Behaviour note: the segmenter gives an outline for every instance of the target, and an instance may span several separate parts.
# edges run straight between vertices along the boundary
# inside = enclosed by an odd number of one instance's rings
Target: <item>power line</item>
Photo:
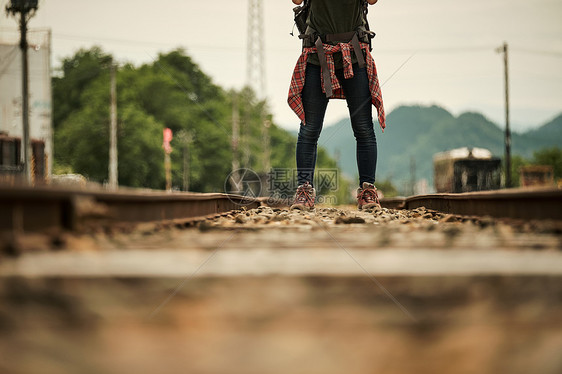
[[[546,50],[531,49],[523,48],[510,48],[512,52],[513,51],[531,54],[536,54],[554,57],[562,58],[562,51]]]
[[[243,50],[243,46],[239,45],[230,45],[218,46],[216,43],[212,44],[195,44],[183,45],[179,43],[175,43],[154,41],[148,41],[131,39],[127,39],[103,37],[98,37],[90,35],[84,35],[54,32],[52,34],[52,39],[61,40],[88,41],[102,43],[109,43],[130,45],[132,44],[140,46],[165,47],[180,47],[184,46],[193,49],[220,50],[226,50],[239,51]],[[17,29],[4,27],[0,27],[0,31],[18,33]],[[29,32],[40,31],[45,31],[43,30],[34,29]]]
[[[91,36],[66,34],[62,33],[53,33],[53,38],[56,39],[68,40],[85,41],[101,42],[130,45],[133,44],[140,46],[169,47],[180,47],[183,46],[177,43],[155,42],[127,39],[107,38],[103,38]],[[240,51],[241,46],[234,46],[230,45],[226,46],[219,46],[212,44],[190,44],[186,47],[193,49],[222,50],[229,50]]]
[[[434,47],[409,49],[405,48],[389,49],[381,49],[375,48],[373,52],[384,54],[411,54],[414,49],[416,54],[440,54],[459,53],[482,52],[489,52],[494,50],[496,46],[490,45],[481,45],[477,46],[467,46],[463,47],[455,46]],[[88,35],[84,35],[54,32],[51,37],[55,39],[83,41],[103,42],[129,45],[133,44],[141,46],[156,46],[181,47],[182,44],[165,42],[115,38],[99,37]],[[222,46],[215,44],[190,44],[186,46],[191,49],[222,50],[230,50],[239,52],[243,46],[226,45]],[[552,50],[545,50],[529,48],[513,48],[512,46],[511,50],[515,52],[544,55],[555,57],[562,57],[562,51]],[[269,48],[283,52],[295,51],[295,48]],[[0,27],[0,31],[10,31],[17,33],[16,29],[5,27]],[[34,29],[29,32],[44,31],[43,29]]]
[[[489,52],[494,50],[495,46],[489,45],[491,46],[482,46],[460,47],[452,47],[454,46],[446,47],[420,48],[406,49],[407,48],[395,49],[380,49],[374,48],[373,51],[377,53],[386,54],[411,54],[414,50],[415,54],[437,54],[458,53],[481,52]]]

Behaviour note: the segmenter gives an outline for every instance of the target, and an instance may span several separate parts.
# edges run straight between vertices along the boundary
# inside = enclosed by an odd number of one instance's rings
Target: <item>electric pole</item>
[[[230,178],[231,190],[234,192],[238,192],[240,189],[240,183],[238,171],[240,167],[239,154],[240,126],[239,112],[238,101],[238,95],[233,91],[232,104],[232,137],[231,141],[232,151],[232,173],[230,174]]]
[[[118,186],[118,164],[117,141],[117,115],[116,82],[116,65],[112,62],[110,70],[110,96],[111,100],[110,115],[110,138],[109,161],[109,187],[115,190]]]
[[[411,196],[414,196],[415,194],[416,174],[416,165],[414,156],[411,156],[410,159],[410,178],[411,192]]]
[[[495,50],[499,53],[503,53],[504,60],[505,100],[505,162],[506,176],[505,187],[509,189],[512,185],[511,176],[511,138],[509,116],[509,88],[508,65],[508,46],[506,42],[504,42],[503,46]]]
[[[28,49],[27,36],[27,23],[37,10],[38,6],[38,0],[12,0],[10,5],[6,6],[7,13],[15,16],[18,12],[20,15],[20,47],[22,55],[22,102],[23,150],[24,179],[27,184],[31,184],[32,180],[31,169],[32,169],[31,162],[32,155],[30,134],[29,113],[29,98],[28,75],[28,57],[27,53]]]
[[[270,137],[269,130],[271,126],[271,120],[268,118],[263,121],[262,132],[263,157],[263,168],[265,173],[269,172],[271,168],[271,156]]]
[[[183,146],[183,191],[189,191],[190,161],[190,150],[193,140],[193,136],[191,132],[185,130],[181,130],[178,134],[177,137]]]

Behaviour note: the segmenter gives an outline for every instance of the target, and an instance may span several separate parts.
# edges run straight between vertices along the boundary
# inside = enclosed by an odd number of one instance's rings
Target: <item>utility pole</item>
[[[29,113],[29,98],[28,75],[28,58],[27,53],[28,49],[27,36],[27,22],[34,14],[38,7],[38,0],[12,0],[10,5],[6,6],[7,13],[16,16],[16,13],[20,13],[20,47],[22,55],[22,102],[23,150],[24,179],[27,184],[31,184],[32,180],[31,169],[31,159],[32,155],[30,134]]]
[[[271,156],[270,137],[269,130],[271,126],[271,119],[267,118],[267,119],[263,120],[262,133],[263,157],[263,168],[265,173],[269,173],[271,168]]]
[[[245,102],[246,110],[243,110],[244,114],[243,119],[241,122],[241,132],[239,140],[239,153],[240,163],[243,168],[249,168],[250,166],[251,152],[250,148],[252,137],[252,117],[250,109],[252,104],[249,99]],[[262,120],[262,116],[260,114],[260,121]],[[242,98],[247,99],[247,96]]]
[[[117,189],[118,185],[118,164],[117,141],[117,115],[116,82],[116,65],[112,62],[110,70],[110,96],[111,100],[110,115],[110,138],[109,161],[109,187],[112,189]]]
[[[164,162],[165,172],[166,187],[166,191],[171,192],[172,190],[172,185],[171,164],[171,158],[170,153],[165,153],[165,158]]]
[[[416,174],[416,165],[414,156],[411,156],[410,159],[410,178],[411,192],[411,196],[415,195]]]
[[[240,182],[238,172],[240,168],[239,153],[240,127],[240,123],[238,101],[238,95],[233,91],[232,104],[232,137],[231,141],[232,151],[232,172],[230,175],[230,179],[231,188],[233,192],[238,192],[240,188]]]
[[[495,50],[499,53],[503,53],[504,60],[505,98],[505,162],[506,176],[505,187],[509,189],[512,185],[511,176],[511,135],[510,131],[509,110],[509,87],[508,64],[508,46],[505,41],[502,46]]]
[[[189,132],[185,130],[181,130],[178,134],[177,137],[183,146],[183,191],[187,192],[189,189],[190,162],[190,148],[192,144],[193,140],[193,135]]]

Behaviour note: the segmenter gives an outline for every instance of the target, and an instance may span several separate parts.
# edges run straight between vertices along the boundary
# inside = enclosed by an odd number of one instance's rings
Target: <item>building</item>
[[[49,180],[52,170],[52,157],[53,153],[52,134],[51,52],[51,35],[50,30],[28,30],[29,100],[29,114],[30,136],[32,147],[31,164],[32,182],[39,184]],[[14,184],[23,174],[23,148],[22,144],[23,132],[22,107],[22,61],[18,30],[9,31],[1,30],[0,38],[0,182]]]
[[[520,186],[523,187],[550,186],[554,186],[554,173],[553,166],[549,165],[528,165],[520,168]]]
[[[451,192],[455,193],[488,190],[499,189],[501,182],[501,161],[498,157],[493,157],[489,150],[480,148],[469,148],[465,147],[435,154],[433,159],[434,167],[434,181],[436,192]]]

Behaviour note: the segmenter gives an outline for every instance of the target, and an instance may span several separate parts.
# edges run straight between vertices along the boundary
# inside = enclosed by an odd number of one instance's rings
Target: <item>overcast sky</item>
[[[503,57],[494,51],[505,41],[509,44],[509,65],[512,126],[517,130],[541,125],[562,111],[562,0],[472,0],[379,0],[378,4],[370,7],[369,20],[376,35],[373,53],[383,87],[383,96],[387,112],[402,104],[439,104],[456,115],[466,111],[478,111],[500,125],[504,125]],[[56,68],[61,58],[70,56],[79,48],[100,45],[120,61],[138,64],[152,61],[158,53],[182,46],[216,83],[226,88],[240,88],[245,84],[246,66],[247,0],[219,0],[205,1],[183,0],[40,0],[38,12],[29,24],[31,28],[51,28],[53,33],[53,61]],[[291,0],[262,0],[264,9],[267,95],[275,122],[288,129],[298,129],[298,120],[285,103],[291,74],[300,51],[300,40],[289,35],[293,25]],[[331,101],[325,123],[330,124],[348,115],[345,102]],[[5,35],[17,25],[13,18],[7,19],[3,10],[9,0],[1,0],[0,31]]]

